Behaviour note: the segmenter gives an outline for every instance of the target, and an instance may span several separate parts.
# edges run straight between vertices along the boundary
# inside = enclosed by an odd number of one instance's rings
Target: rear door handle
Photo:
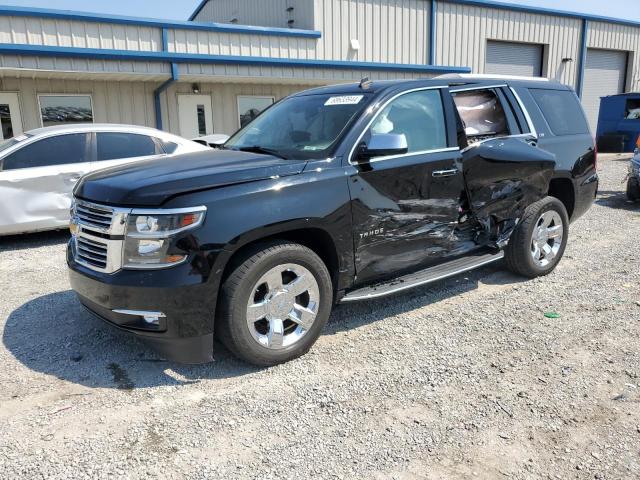
[[[432,176],[437,178],[444,177],[452,176],[457,174],[458,173],[458,169],[453,169],[441,170],[437,170],[432,172]]]

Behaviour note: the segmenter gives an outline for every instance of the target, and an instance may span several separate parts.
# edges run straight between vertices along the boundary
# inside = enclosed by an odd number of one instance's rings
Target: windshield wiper
[[[257,145],[241,147],[237,148],[237,150],[241,151],[259,153],[272,155],[283,159],[288,160],[288,158],[276,150],[263,147]]]

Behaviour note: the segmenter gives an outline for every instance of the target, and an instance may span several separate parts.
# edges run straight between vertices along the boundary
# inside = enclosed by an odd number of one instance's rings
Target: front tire
[[[546,275],[553,271],[564,254],[567,242],[569,230],[569,219],[565,206],[557,199],[549,196],[530,205],[525,211],[521,221],[516,228],[505,250],[505,259],[508,269],[515,273],[530,278]]]
[[[292,360],[306,353],[317,340],[329,317],[333,301],[333,288],[330,274],[325,264],[312,250],[299,244],[281,241],[257,246],[237,261],[222,286],[221,292],[218,328],[218,337],[233,354],[249,363],[259,366],[271,366]]]

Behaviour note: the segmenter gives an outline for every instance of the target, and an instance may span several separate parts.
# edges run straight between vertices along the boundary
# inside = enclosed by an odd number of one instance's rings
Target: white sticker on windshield
[[[354,105],[359,103],[362,99],[364,95],[346,95],[344,96],[338,96],[332,97],[327,100],[324,105],[326,106],[339,105]]]

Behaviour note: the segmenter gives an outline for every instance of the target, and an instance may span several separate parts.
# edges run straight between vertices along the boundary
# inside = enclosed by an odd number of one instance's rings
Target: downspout
[[[581,42],[579,55],[578,76],[577,80],[576,89],[578,97],[582,99],[583,94],[584,80],[584,73],[586,65],[587,47],[587,42],[589,22],[586,18],[583,20],[581,36]]]
[[[436,24],[437,4],[437,0],[431,0],[430,25],[430,40],[429,61],[429,65],[435,65],[436,55]]]
[[[166,81],[154,91],[154,101],[156,121],[156,128],[159,130],[163,130],[163,128],[161,98],[161,94],[167,90],[171,85],[179,79],[179,71],[177,63],[171,63],[171,78]],[[168,52],[168,32],[167,28],[162,28],[162,42],[163,52]]]

